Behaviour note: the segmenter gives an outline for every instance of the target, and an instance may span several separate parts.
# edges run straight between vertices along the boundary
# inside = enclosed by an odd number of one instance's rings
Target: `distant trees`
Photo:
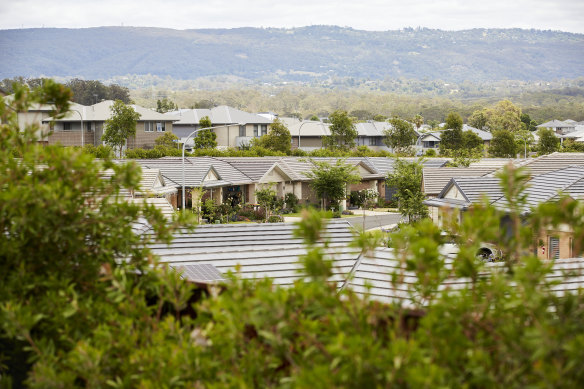
[[[538,154],[542,155],[545,154],[549,154],[559,150],[560,146],[560,139],[556,137],[553,131],[545,128],[541,128],[537,133],[539,137],[539,140],[537,148]]]
[[[178,105],[176,104],[171,100],[165,97],[161,100],[157,100],[157,106],[156,111],[160,113],[164,113],[177,110],[178,109]]]
[[[508,100],[501,100],[492,108],[485,108],[481,110],[473,112],[468,121],[470,125],[476,128],[493,132],[499,130],[504,130],[512,132],[517,132],[526,127],[522,121],[522,113],[520,108]]]
[[[413,150],[412,146],[415,145],[417,138],[417,134],[414,129],[412,124],[400,118],[394,117],[389,122],[392,127],[384,131],[385,135],[384,142],[388,147],[392,148],[395,153],[399,155],[413,155]]]
[[[70,88],[73,93],[73,101],[83,105],[92,105],[103,100],[119,100],[126,104],[130,104],[131,102],[130,93],[128,88],[113,84],[108,86],[97,80],[83,80],[75,78],[67,82],[65,85]]]
[[[253,145],[265,148],[266,149],[278,152],[289,154],[291,150],[291,134],[286,125],[276,118],[270,126],[270,129],[268,133],[258,138],[253,139]]]
[[[136,135],[136,124],[141,115],[135,111],[132,107],[125,104],[120,100],[116,100],[110,108],[112,113],[111,117],[105,121],[104,132],[102,140],[113,148],[118,150],[118,155],[122,157],[122,149],[129,137]]]
[[[355,147],[355,139],[357,138],[358,134],[352,120],[348,115],[346,111],[338,110],[329,115],[329,119],[331,124],[329,128],[331,135],[323,138],[323,145],[327,148],[333,150],[341,150],[345,151]]]
[[[214,149],[217,145],[216,140],[217,136],[213,129],[206,129],[197,133],[194,138],[194,147],[197,149]],[[199,129],[203,129],[207,128],[212,127],[212,123],[209,117],[205,116],[199,120]]]
[[[510,131],[504,130],[497,130],[493,132],[493,137],[489,149],[489,153],[492,157],[509,158],[515,158],[517,153],[517,148],[514,136]]]

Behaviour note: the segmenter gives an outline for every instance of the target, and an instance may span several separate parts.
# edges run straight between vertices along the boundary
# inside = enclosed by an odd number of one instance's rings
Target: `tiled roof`
[[[528,183],[528,187],[525,192],[527,202],[524,211],[526,212],[542,203],[556,199],[560,192],[569,194],[572,186],[574,195],[581,196],[584,178],[584,166],[572,166],[536,176],[534,176]],[[505,198],[501,198],[492,204],[502,209],[507,209],[508,203]]]
[[[471,167],[465,168],[453,167],[431,168],[423,168],[423,177],[422,184],[424,193],[428,196],[437,196],[453,177],[482,177],[494,171],[497,168],[488,166],[486,167]]]
[[[545,155],[532,159],[523,160],[523,162],[518,166],[525,166],[533,176],[538,175],[575,165],[584,165],[584,153],[562,153],[556,152],[551,154]]]
[[[306,253],[306,247],[301,240],[293,236],[294,225],[290,223],[260,223],[258,224],[214,225],[199,226],[193,231],[181,231],[175,234],[174,239],[170,245],[162,244],[154,244],[150,246],[153,253],[159,256],[161,261],[175,267],[199,264],[208,264],[214,266],[222,275],[238,271],[243,278],[261,279],[265,277],[272,278],[277,285],[291,285],[294,281],[303,277],[302,268],[298,261],[299,256]],[[348,247],[348,243],[353,237],[350,224],[344,221],[331,221],[327,225],[322,237],[329,241],[329,253],[334,253],[333,270],[333,279],[342,284],[358,257],[356,250]]]
[[[200,120],[204,117],[209,117],[213,125],[222,124],[272,124],[271,120],[265,117],[236,109],[228,106],[218,106],[211,109],[184,109],[177,111],[166,113],[165,115],[176,117],[180,119],[174,124],[179,125],[198,125]]]

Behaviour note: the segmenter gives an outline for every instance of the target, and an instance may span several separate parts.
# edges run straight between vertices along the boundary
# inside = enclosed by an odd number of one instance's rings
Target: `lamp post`
[[[185,194],[186,193],[185,186],[185,149],[187,141],[194,135],[199,132],[205,130],[214,129],[233,126],[236,125],[243,125],[242,123],[238,124],[232,123],[234,124],[230,124],[218,126],[208,127],[195,130],[189,134],[183,143],[182,150],[182,208],[185,213],[185,205],[186,201]]]
[[[80,117],[81,127],[81,147],[84,147],[84,136],[83,121],[83,117],[80,111],[79,111],[75,109],[70,109],[70,111],[78,113]]]
[[[296,148],[300,149],[300,145],[301,135],[300,131],[304,124],[306,124],[310,122],[315,122],[311,120],[307,120],[302,122],[298,130],[298,147]],[[320,124],[323,128],[323,134],[324,132],[324,123],[321,121],[319,121]]]

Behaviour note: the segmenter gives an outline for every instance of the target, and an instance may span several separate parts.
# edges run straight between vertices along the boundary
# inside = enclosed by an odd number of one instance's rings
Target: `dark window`
[[[72,129],[72,123],[68,122],[63,122],[63,131],[71,131]]]
[[[154,130],[154,123],[152,122],[144,122],[144,128],[145,132],[153,132]]]
[[[239,128],[239,136],[242,137],[246,136],[246,126],[244,125],[240,125]]]
[[[262,132],[261,133],[262,136],[267,134],[267,125],[262,125],[261,128]]]
[[[559,259],[560,254],[559,245],[559,238],[557,237],[550,237],[549,240],[549,259]]]
[[[258,137],[259,135],[258,131],[259,127],[259,125],[254,125],[254,137]]]

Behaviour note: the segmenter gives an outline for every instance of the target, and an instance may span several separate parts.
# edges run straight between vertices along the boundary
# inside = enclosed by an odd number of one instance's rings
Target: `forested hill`
[[[90,79],[107,79],[115,76],[148,74],[179,79],[193,79],[209,76],[232,75],[253,80],[308,80],[347,77],[378,79],[398,77],[459,82],[466,80],[474,82],[506,79],[523,80],[550,80],[560,78],[576,78],[584,75],[584,35],[560,32],[512,29],[477,29],[461,31],[447,31],[424,29],[409,29],[381,32],[364,31],[332,26],[312,26],[292,29],[253,28],[191,30],[178,30],[154,28],[110,27],[79,29],[29,29],[0,31],[0,79],[16,76],[34,77],[43,76],[82,77]]]

